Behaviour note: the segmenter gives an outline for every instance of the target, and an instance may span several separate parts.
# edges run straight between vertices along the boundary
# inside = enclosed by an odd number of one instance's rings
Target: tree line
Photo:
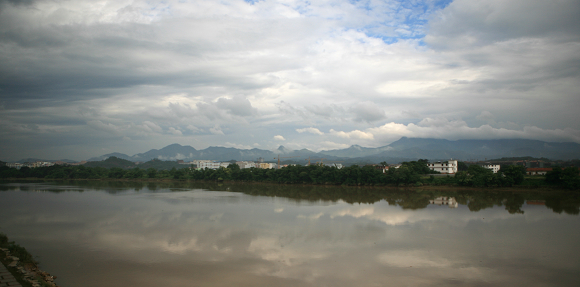
[[[233,163],[226,168],[213,169],[175,168],[164,170],[153,168],[126,168],[114,167],[66,166],[56,165],[48,167],[39,167],[35,168],[23,167],[19,170],[6,167],[0,167],[0,178],[78,179],[162,179],[185,180],[226,181],[253,182],[268,182],[288,184],[316,184],[361,186],[384,185],[400,186],[442,185],[452,185],[482,187],[505,187],[526,184],[525,167],[512,165],[502,166],[499,172],[494,174],[491,170],[477,165],[460,165],[461,169],[454,175],[433,177],[434,172],[427,167],[428,160],[415,161],[403,162],[399,168],[391,168],[384,172],[374,166],[362,166],[354,165],[342,168],[318,165],[303,166],[299,165],[285,167],[280,169],[267,169],[253,168],[241,169],[237,164]],[[564,168],[555,167],[546,176],[541,185],[561,186],[570,189],[580,189],[580,178],[577,168],[570,167]]]

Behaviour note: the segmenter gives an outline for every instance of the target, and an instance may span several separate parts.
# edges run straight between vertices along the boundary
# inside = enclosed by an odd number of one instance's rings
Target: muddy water
[[[264,185],[212,185],[100,182],[37,183],[2,182],[0,186],[0,231],[28,249],[40,262],[41,269],[58,276],[56,282],[61,286],[385,286],[570,286],[580,286],[580,218],[577,213],[580,202],[575,194],[553,195],[479,191],[430,191]]]

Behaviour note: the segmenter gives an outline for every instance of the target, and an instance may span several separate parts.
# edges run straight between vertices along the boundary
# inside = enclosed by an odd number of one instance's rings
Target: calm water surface
[[[425,191],[293,186],[158,184],[100,182],[94,183],[4,183],[0,184],[0,231],[28,249],[41,263],[41,268],[57,276],[56,282],[62,287],[81,286],[446,286],[580,286],[580,219],[578,215],[579,200],[576,194],[563,196],[489,192]]]

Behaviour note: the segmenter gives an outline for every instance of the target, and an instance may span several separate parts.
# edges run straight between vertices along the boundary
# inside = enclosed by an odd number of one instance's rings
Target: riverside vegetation
[[[400,168],[392,168],[385,172],[372,166],[362,166],[354,165],[340,169],[333,167],[318,165],[303,166],[299,165],[286,167],[279,169],[265,169],[255,168],[241,169],[237,164],[233,163],[226,168],[197,170],[189,167],[184,168],[158,169],[151,167],[146,169],[137,167],[129,168],[114,167],[108,168],[100,166],[55,166],[32,168],[24,167],[19,170],[6,167],[0,167],[0,178],[79,179],[90,179],[179,180],[229,181],[244,182],[267,182],[287,184],[312,184],[366,186],[418,186],[427,185],[440,186],[505,187],[519,186],[526,187],[560,187],[575,190],[580,189],[580,178],[577,168],[573,167],[562,168],[556,167],[544,177],[540,176],[526,177],[524,166],[502,166],[499,172],[495,174],[490,170],[477,165],[466,166],[460,164],[460,171],[454,175],[442,176],[434,176],[434,172],[427,167],[428,160],[403,162]],[[102,162],[106,167],[109,162],[119,161],[112,157]]]
[[[1,263],[9,267],[8,269],[20,284],[25,287],[58,287],[54,282],[55,277],[46,272],[39,270],[37,266],[38,262],[33,257],[25,248],[12,241],[9,241],[6,235],[0,232],[0,259]]]

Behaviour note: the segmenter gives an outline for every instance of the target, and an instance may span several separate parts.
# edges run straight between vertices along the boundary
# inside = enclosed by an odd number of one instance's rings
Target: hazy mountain
[[[537,157],[544,157],[552,159],[568,159],[580,157],[580,144],[574,143],[556,143],[533,140],[517,139],[495,140],[461,140],[453,141],[442,139],[416,138],[410,138],[404,137],[386,146],[377,148],[365,148],[357,146],[352,146],[346,149],[341,150],[323,151],[321,153],[328,153],[336,156],[350,158],[360,157],[365,158],[369,157],[418,159],[423,158],[432,160],[439,159],[482,160],[490,158],[530,156]]]
[[[336,150],[322,151],[319,153],[326,155],[338,157],[348,157],[346,158],[364,157],[374,155],[382,152],[391,150],[393,147],[387,146],[376,148],[370,148],[364,147],[357,145],[353,145],[346,149]]]
[[[471,159],[476,159],[483,160],[487,158],[514,157],[524,156],[543,157],[554,159],[568,159],[580,157],[580,144],[574,143],[565,143],[547,142],[535,140],[517,139],[483,140],[460,140],[454,141],[435,139],[428,139],[408,138],[404,137],[390,145],[394,151],[400,151],[406,158],[411,150],[421,150],[425,158],[434,159],[456,158],[464,160]]]
[[[262,158],[266,161],[272,161],[276,154],[271,151],[258,149],[256,148],[250,150],[244,149],[231,148],[221,147],[208,147],[207,149],[201,150],[199,155],[197,159],[211,159],[221,161],[237,160],[240,161],[242,160],[255,161],[259,158]]]
[[[158,159],[167,161],[182,160],[187,161],[204,159],[217,161],[244,160],[256,161],[260,157],[266,161],[273,162],[280,156],[281,161],[285,160],[300,163],[309,157],[313,159],[323,158],[327,161],[342,161],[346,164],[362,162],[377,163],[383,161],[391,163],[403,161],[420,159],[439,160],[452,158],[462,160],[481,160],[493,158],[530,156],[535,157],[543,157],[551,159],[569,159],[580,158],[580,144],[574,143],[558,143],[519,139],[497,140],[461,140],[453,141],[441,139],[417,138],[410,138],[404,137],[386,146],[375,148],[370,148],[354,145],[345,149],[314,152],[306,149],[296,150],[290,150],[282,146],[274,151],[255,149],[242,149],[222,147],[211,147],[201,150],[197,150],[190,146],[182,146],[178,144],[169,145],[159,150],[155,149],[132,156],[118,153],[113,153],[90,159],[89,161],[99,161],[112,156],[122,159],[145,162],[154,159]]]
[[[166,161],[170,160],[172,161],[179,160],[183,160],[191,158],[195,158],[198,154],[198,151],[194,148],[190,146],[182,146],[178,144],[171,144],[159,150],[153,149],[144,153],[137,154],[131,157],[130,160],[135,161],[148,161],[155,158]]]
[[[126,160],[128,160],[132,161],[131,157],[125,154],[114,152],[116,153],[111,153],[96,157],[91,158],[86,161],[92,162],[90,161],[102,161],[107,159],[111,157],[114,157]]]

